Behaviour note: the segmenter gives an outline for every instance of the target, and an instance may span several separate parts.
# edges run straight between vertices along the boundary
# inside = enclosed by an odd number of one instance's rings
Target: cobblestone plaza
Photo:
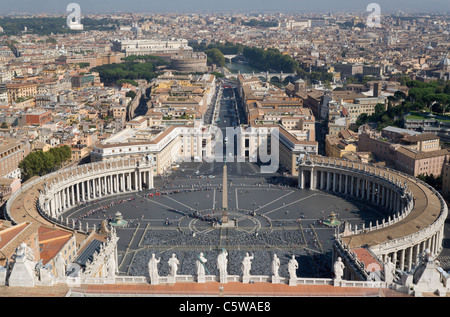
[[[229,253],[229,273],[238,275],[242,272],[240,264],[246,252],[255,254],[251,273],[255,275],[270,275],[270,261],[275,253],[281,260],[280,276],[287,276],[287,263],[294,254],[299,262],[298,277],[331,277],[331,260],[332,238],[335,229],[320,224],[332,212],[336,213],[340,220],[359,226],[381,218],[381,214],[360,202],[321,191],[300,190],[296,186],[296,181],[276,174],[270,175],[255,174],[256,165],[248,163],[228,163],[228,214],[232,227],[226,228],[212,225],[222,214],[221,163],[184,163],[179,170],[167,178],[155,179],[155,189],[136,193],[130,193],[92,202],[69,212],[66,216],[82,223],[80,227],[98,225],[105,219],[112,220],[119,211],[128,222],[126,227],[117,229],[118,237],[119,272],[125,275],[148,276],[147,265],[152,253],[161,258],[160,273],[164,276],[169,270],[167,262],[174,252],[180,262],[179,274],[194,275],[195,261],[201,251],[208,260],[207,267],[211,274],[217,274],[215,260],[219,251],[224,247]]]

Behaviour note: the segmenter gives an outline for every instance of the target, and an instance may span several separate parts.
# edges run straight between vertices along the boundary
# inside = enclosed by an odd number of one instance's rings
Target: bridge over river
[[[259,72],[245,73],[241,73],[239,72],[238,74],[242,74],[245,77],[251,77],[249,76],[257,77],[263,79],[268,82],[272,80],[273,78],[277,78],[280,82],[283,82],[286,78],[291,77],[293,82],[297,77],[298,77],[296,73],[290,73],[276,72],[272,72],[266,71],[268,72]],[[237,73],[236,75],[231,73],[226,75],[226,78],[229,78],[236,77]]]

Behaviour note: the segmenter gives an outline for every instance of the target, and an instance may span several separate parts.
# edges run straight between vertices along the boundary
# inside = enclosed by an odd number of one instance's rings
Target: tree
[[[394,93],[395,101],[401,100],[404,99],[402,100],[406,99],[406,94],[400,91],[397,91]]]
[[[52,154],[48,152],[44,152],[40,151],[38,152],[37,152],[40,156],[43,162],[43,170],[47,171],[51,171],[53,169],[54,165],[54,158]]]
[[[128,56],[124,63],[116,64],[107,64],[95,67],[91,70],[94,72],[98,72],[102,81],[107,85],[120,84],[124,82],[128,82],[134,85],[138,83],[134,80],[139,79],[145,79],[149,81],[158,76],[157,71],[157,66],[167,65],[169,63],[160,58],[155,58],[152,56],[146,56],[138,57]]]
[[[25,157],[19,164],[19,168],[20,168],[22,172],[22,176],[24,181],[34,176],[41,176],[48,173],[53,171],[57,167],[63,163],[71,158],[71,148],[68,146],[61,146],[63,147],[52,148],[47,152],[40,151],[32,152]]]
[[[403,119],[406,114],[416,111],[420,111],[424,109],[436,111],[444,114],[450,104],[450,94],[445,93],[445,88],[450,82],[435,82],[425,83],[423,82],[410,80],[405,77],[401,77],[406,86],[410,87],[408,96],[398,90],[394,95],[395,96],[388,97],[389,103],[388,102],[389,107],[386,111],[382,111],[381,106],[376,105],[375,113],[369,116],[361,116],[356,123],[359,126],[367,122],[373,122],[378,124],[378,129],[381,129],[389,125],[393,125],[397,127],[403,127]],[[400,104],[394,104],[393,101],[399,102],[401,100]]]
[[[445,87],[443,92],[448,95],[450,95],[450,83],[447,83]]]
[[[42,171],[44,167],[44,163],[41,157],[35,152],[33,152],[29,154],[19,163],[19,168],[21,169],[22,173],[23,179],[26,180],[36,175],[39,175]]]
[[[282,54],[278,49],[270,48],[266,49],[266,50],[254,47],[245,47],[243,51],[243,55],[250,61],[250,63],[257,67],[268,70],[282,71],[288,73],[292,73],[297,71],[299,66],[298,62],[288,55]]]
[[[90,66],[90,63],[84,62],[82,63],[78,63],[77,66],[78,64],[80,68],[85,68]]]
[[[368,122],[368,115],[367,113],[363,113],[357,118],[356,125],[359,126],[360,126]]]
[[[384,104],[378,103],[375,107],[375,113],[383,113],[386,109]]]
[[[212,72],[211,74],[215,76],[217,77],[215,78],[223,78],[224,76],[225,75],[219,72]]]
[[[436,190],[440,190],[442,187],[442,176],[435,176],[432,174],[421,174],[416,177],[431,186],[435,188]]]
[[[220,50],[216,48],[211,48],[213,49],[209,49],[205,52],[207,56],[208,60],[208,64],[215,64],[220,67],[224,67],[225,65],[225,58],[223,54]]]
[[[136,92],[131,90],[126,93],[126,97],[131,97],[129,98],[134,99],[136,96]]]

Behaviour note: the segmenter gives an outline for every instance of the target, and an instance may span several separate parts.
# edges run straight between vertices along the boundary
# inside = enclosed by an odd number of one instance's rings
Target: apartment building
[[[395,165],[396,169],[416,177],[422,174],[425,175],[441,176],[443,169],[444,163],[448,162],[450,155],[450,149],[444,149],[433,151],[423,152],[419,152],[403,147],[399,147],[396,152],[396,158]]]
[[[326,136],[325,141],[325,150],[326,156],[340,158],[344,156],[349,153],[356,152],[358,147],[357,146],[357,142],[358,136],[353,132],[347,129],[342,131],[337,134],[330,134]]]
[[[184,160],[200,159],[204,157],[212,155],[212,137],[211,128],[198,124],[190,126],[149,126],[131,129],[126,129],[95,145],[90,155],[92,162],[100,161],[115,158],[138,158],[146,157],[153,160],[156,164],[155,171],[159,176],[169,169],[173,163]]]
[[[26,113],[19,115],[18,120],[19,125],[24,126],[30,125],[31,126],[41,126],[53,120],[52,112],[48,110],[38,110],[27,113]]]
[[[443,196],[447,198],[450,197],[450,164],[449,162],[445,162],[443,166],[442,177],[442,192]]]
[[[348,103],[344,102],[342,103],[343,107],[347,110],[351,123],[355,123],[360,115],[364,113],[370,116],[375,112],[375,108],[377,104],[382,104],[385,108],[387,105],[387,97],[369,97],[367,98],[359,98],[355,99],[353,103]]]
[[[421,174],[438,176],[442,175],[443,165],[448,159],[450,149],[442,149],[439,145],[439,137],[428,134],[407,134],[404,129],[395,130],[391,127],[386,129],[384,135],[371,130],[366,130],[359,135],[358,146],[358,151],[371,152],[376,159],[382,161],[391,166],[410,175],[417,176]],[[393,136],[393,139],[388,139],[387,136]]]
[[[11,103],[17,101],[18,99],[27,98],[33,97],[37,95],[37,90],[38,84],[34,83],[6,83],[6,88],[8,96],[8,102]]]
[[[154,81],[151,95],[149,115],[162,114],[165,120],[180,119],[197,119],[202,117],[205,113],[216,91],[216,79],[214,75],[206,74],[201,76],[177,75],[168,72],[161,76]]]
[[[18,166],[21,161],[29,154],[31,149],[30,145],[27,141],[23,141],[18,139],[10,138],[0,138],[0,177],[9,178],[21,178],[21,172]]]
[[[137,39],[133,40],[115,40],[112,46],[112,50],[116,52],[121,52],[125,53],[125,57],[132,55],[168,55],[175,54],[179,52],[181,48],[185,51],[192,51],[192,48],[188,46],[188,41],[185,39],[170,39],[166,40],[158,39]]]

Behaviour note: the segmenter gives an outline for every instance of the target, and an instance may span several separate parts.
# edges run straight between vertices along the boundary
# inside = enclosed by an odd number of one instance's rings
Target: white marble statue
[[[219,270],[220,278],[220,282],[222,283],[226,283],[227,281],[227,266],[228,260],[227,258],[228,254],[226,250],[224,249],[222,249],[222,250],[218,256],[217,259],[217,267]]]
[[[204,279],[205,273],[205,268],[207,260],[204,256],[203,252],[202,254],[201,252],[196,261],[197,275],[199,277],[203,277]]]
[[[55,279],[54,275],[51,272],[51,266],[47,265],[42,265],[42,261],[41,264],[38,269],[37,267],[37,270],[39,278],[40,285],[45,286],[53,286]]]
[[[254,259],[254,255],[250,256],[249,253],[246,253],[246,255],[243,260],[242,263],[242,268],[243,276],[246,277],[250,276],[250,272],[252,263],[251,261]]]
[[[57,277],[61,279],[65,277],[66,273],[66,265],[61,253],[60,251],[55,259],[55,268]]]
[[[273,255],[272,268],[271,266],[273,276],[278,277],[279,277],[280,260],[277,256],[276,254]]]
[[[175,277],[177,273],[178,267],[179,263],[180,264],[178,259],[176,258],[176,254],[172,254],[172,256],[169,260],[168,262],[170,270],[169,271],[169,276]]]
[[[106,267],[107,269],[107,276],[110,277],[114,277],[116,273],[116,263],[115,258],[112,253],[111,253],[107,259]]]
[[[423,251],[423,256],[422,254],[423,260],[421,261],[428,263],[430,263],[434,261],[434,257],[432,255],[430,250],[428,249],[427,249]]]
[[[336,262],[334,264],[333,269],[335,277],[335,280],[339,281],[340,280],[341,280],[344,273],[344,270],[345,266],[343,262],[341,257],[338,257]]]
[[[160,258],[158,259],[156,259],[154,252],[148,264],[149,273],[151,284],[157,285],[158,283],[159,285],[159,280],[158,267],[157,267],[160,262]]]
[[[388,284],[392,284],[394,280],[395,276],[395,268],[396,270],[395,264],[391,262],[390,258],[388,257],[386,262],[384,265],[384,281]]]
[[[289,274],[291,280],[296,280],[297,278],[297,274],[296,272],[299,267],[297,260],[295,259],[295,255],[292,255],[292,257],[288,264],[288,268]]]

